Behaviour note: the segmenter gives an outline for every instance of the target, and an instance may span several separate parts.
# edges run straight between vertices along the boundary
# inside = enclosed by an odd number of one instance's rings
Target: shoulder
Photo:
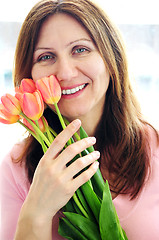
[[[1,217],[2,215],[1,224],[1,229],[0,238],[5,239],[13,239],[14,234],[16,227],[16,225],[21,207],[22,205],[25,200],[29,190],[30,185],[28,181],[27,176],[25,169],[25,161],[17,162],[13,160],[16,159],[21,156],[22,151],[24,148],[24,142],[23,142],[16,144],[11,150],[4,158],[1,162],[0,169],[0,191]]]
[[[25,143],[23,142],[19,142],[21,143],[16,143],[8,153],[3,159],[1,163],[1,169],[3,169],[3,171],[9,170],[13,172],[13,173],[16,172],[18,173],[19,171],[22,176],[22,172],[25,173],[23,172],[25,163],[24,162],[22,158],[20,162],[17,161],[15,160],[19,158],[21,154]]]
[[[25,195],[27,194],[29,187],[30,184],[29,184],[25,168],[25,162],[22,158],[20,162],[16,162],[16,158],[17,160],[20,156],[22,152],[25,145],[25,143],[23,140],[22,142],[15,144],[10,151],[4,158],[1,163],[0,168],[1,183],[3,183],[2,188],[4,188],[7,186],[11,186],[14,188],[23,189]]]
[[[147,176],[145,180],[145,184],[144,189],[146,195],[147,192],[147,200],[149,197],[149,193],[150,195],[150,196],[158,194],[159,197],[159,195],[159,157],[159,135],[158,131],[153,129],[152,127],[148,127],[147,130],[148,141],[149,159],[149,168]],[[159,198],[158,197],[158,202],[159,200]]]
[[[148,138],[148,145],[150,153],[150,165],[151,165],[158,163],[159,165],[159,131],[156,130],[149,126],[148,126],[146,130]]]
[[[129,195],[120,195],[115,199],[113,201],[115,205],[119,218],[123,228],[126,232],[128,238],[133,240],[140,239],[142,240],[151,239],[157,240],[159,235],[159,230],[158,226],[159,218],[159,163],[159,146],[158,133],[149,126],[145,130],[147,136],[148,142],[148,148],[150,152],[150,167],[148,176],[143,187],[136,198],[130,201]]]

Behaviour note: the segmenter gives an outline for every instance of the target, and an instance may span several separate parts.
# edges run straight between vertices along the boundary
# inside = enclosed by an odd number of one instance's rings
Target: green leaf
[[[99,198],[100,199],[102,199],[103,195],[103,192],[105,183],[102,176],[100,169],[98,168],[96,172],[92,177],[91,180],[93,188],[95,192]]]
[[[127,240],[128,240],[128,239],[124,230],[122,228],[124,238],[121,239]]]
[[[98,196],[101,199],[103,195],[104,183],[104,181],[102,175],[100,171],[100,169],[98,169],[96,173],[95,173],[91,179],[92,184],[95,192]],[[89,153],[94,151],[94,147],[92,146],[88,148],[82,152],[82,156],[84,156],[88,154]],[[86,132],[82,127],[81,125],[80,130],[80,136],[82,139],[88,137],[87,133]]]
[[[125,239],[123,233],[115,208],[113,203],[108,183],[108,181],[106,181],[103,194],[103,198],[100,212],[99,221],[100,231],[102,239],[103,240],[107,239],[108,240],[123,240]]]
[[[82,215],[83,215],[83,214],[80,209],[77,205],[75,201],[74,200],[73,198],[73,206],[75,210],[74,213],[76,213]],[[70,212],[69,210],[68,212]]]
[[[98,223],[99,219],[99,215],[101,204],[97,196],[93,190],[93,189],[89,183],[89,181],[87,182],[80,187],[80,188],[82,191],[85,197],[87,202],[93,213]]]
[[[86,132],[81,125],[80,130],[80,137],[81,139],[89,137],[88,136]],[[90,152],[93,152],[94,151],[94,147],[92,146],[91,146],[86,149]]]
[[[83,233],[82,235],[79,230],[73,225],[72,224],[72,223],[65,218],[60,218],[59,221],[58,233],[63,237],[67,239],[74,240],[88,240],[84,235],[83,237]]]
[[[85,236],[87,240],[101,240],[101,239],[99,231],[98,225],[90,220],[78,214],[74,213],[64,212],[64,214],[69,221]],[[74,239],[76,240],[76,238]]]
[[[64,211],[69,212],[75,212],[75,209],[73,203],[74,201],[72,197],[63,208]]]
[[[77,195],[76,191],[73,196],[73,198],[77,206],[85,217],[89,218],[89,217],[86,210],[85,210],[83,206],[79,200],[77,196]]]
[[[79,199],[79,200],[81,203],[83,207],[88,214],[90,220],[95,221],[94,215],[93,214],[88,204],[84,195],[83,194],[82,190],[80,188],[76,190],[76,193]]]

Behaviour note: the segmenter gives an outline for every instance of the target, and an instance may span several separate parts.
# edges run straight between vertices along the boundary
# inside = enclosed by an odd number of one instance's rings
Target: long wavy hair
[[[106,95],[106,100],[102,117],[97,127],[95,134],[97,140],[97,144],[96,148],[101,152],[101,169],[105,169],[106,174],[103,174],[104,178],[110,179],[110,186],[112,191],[116,193],[129,193],[132,199],[136,197],[143,185],[149,168],[148,139],[146,128],[147,123],[142,119],[139,106],[131,87],[128,71],[127,60],[125,53],[124,45],[119,32],[106,14],[97,6],[89,0],[42,0],[34,6],[27,16],[22,26],[17,43],[15,55],[14,76],[14,80],[15,86],[19,85],[23,78],[32,78],[31,73],[33,58],[33,53],[41,26],[48,17],[54,14],[63,13],[69,14],[77,20],[86,29],[101,55],[110,75],[110,83]],[[42,150],[38,142],[30,136],[29,136],[21,158],[25,156],[27,172],[29,181],[31,182],[37,165],[43,154]],[[54,122],[54,127],[57,131],[61,130],[55,114],[47,108],[44,113],[51,126]]]

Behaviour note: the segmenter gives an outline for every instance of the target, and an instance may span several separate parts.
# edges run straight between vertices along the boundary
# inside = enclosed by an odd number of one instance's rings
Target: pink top
[[[128,195],[120,195],[116,197],[113,201],[117,211],[121,224],[127,235],[129,240],[151,240],[149,239],[158,240],[159,238],[159,147],[157,147],[156,141],[154,136],[151,136],[150,146],[151,148],[151,173],[150,177],[138,197],[134,200],[130,201]],[[25,172],[24,165],[17,164],[13,163],[11,159],[11,155],[14,157],[18,155],[23,146],[20,144],[13,147],[12,151],[7,155],[1,164],[1,186],[0,190],[1,196],[2,216],[1,223],[1,233],[0,240],[13,240],[17,221],[20,210],[29,190],[30,185]],[[53,220],[53,239],[56,240],[65,239],[58,235],[57,231],[58,227],[58,215],[56,215]]]

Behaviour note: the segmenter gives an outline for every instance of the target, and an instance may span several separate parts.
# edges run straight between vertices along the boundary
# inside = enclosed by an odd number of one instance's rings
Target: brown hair
[[[106,101],[105,106],[101,120],[96,130],[97,147],[101,152],[101,166],[106,168],[109,173],[106,177],[113,179],[111,187],[113,192],[120,193],[131,193],[132,198],[136,197],[144,183],[146,175],[148,171],[149,161],[149,157],[147,149],[147,137],[145,129],[146,123],[141,119],[140,110],[137,102],[131,87],[128,73],[127,60],[125,54],[124,46],[119,33],[106,14],[102,10],[89,0],[43,0],[34,6],[26,18],[23,24],[19,36],[15,56],[14,80],[15,85],[19,85],[23,77],[31,78],[31,73],[33,54],[39,31],[42,24],[49,16],[58,13],[65,13],[69,14],[75,18],[85,27],[99,51],[110,74],[110,83],[106,95]],[[28,172],[28,177],[31,182],[36,167],[42,155],[41,149],[37,142],[30,137],[26,150],[23,155],[26,154],[26,164]],[[52,124],[51,118],[55,119],[54,114],[48,110],[45,114]]]

